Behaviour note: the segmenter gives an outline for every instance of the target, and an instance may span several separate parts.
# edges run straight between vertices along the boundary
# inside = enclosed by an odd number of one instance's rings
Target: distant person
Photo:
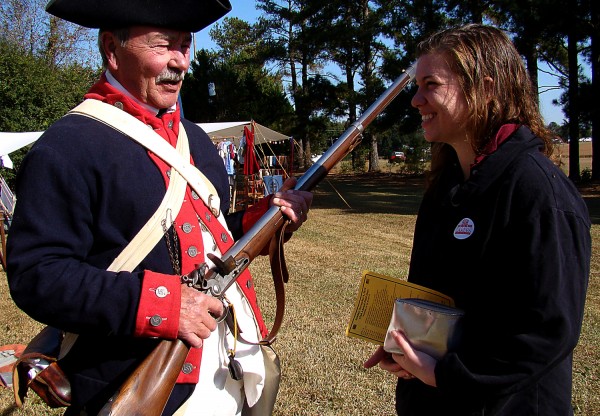
[[[246,210],[228,214],[230,197],[227,173],[216,149],[207,134],[191,122],[183,119],[177,100],[185,73],[189,67],[193,33],[207,26],[231,10],[228,0],[182,0],[169,2],[158,0],[53,0],[46,8],[51,14],[88,27],[99,28],[99,48],[106,70],[85,96],[122,110],[123,119],[141,121],[149,136],[155,132],[173,147],[181,143],[181,128],[187,133],[191,155],[185,159],[202,172],[217,194],[201,195],[187,184],[181,198],[179,213],[158,209],[175,172],[167,162],[118,131],[90,117],[70,113],[49,127],[28,153],[19,171],[16,190],[18,197],[8,248],[8,278],[11,294],[17,305],[34,319],[78,336],[70,351],[59,361],[72,386],[72,402],[67,415],[95,415],[161,339],[180,339],[192,347],[163,414],[206,415],[240,415],[244,404],[254,406],[261,399],[265,376],[263,354],[260,346],[234,339],[234,330],[214,319],[225,311],[222,302],[183,284],[182,276],[211,263],[208,254],[221,255],[272,206],[280,206],[293,232],[305,221],[313,196],[308,192],[291,190],[296,180],[291,178],[279,192]],[[225,295],[236,311],[234,318],[247,341],[256,342],[268,333],[258,306],[253,281],[247,269]],[[133,271],[106,271],[109,266],[153,215],[160,218],[159,241]],[[229,372],[233,353],[244,374]]]
[[[405,354],[388,354],[381,347],[365,363],[366,368],[378,365],[397,377],[396,410],[400,416],[519,416],[562,416],[574,414],[571,403],[573,350],[580,336],[591,257],[590,219],[584,202],[570,180],[550,160],[552,135],[545,128],[537,104],[537,97],[519,54],[507,36],[496,28],[480,25],[467,26],[441,31],[418,45],[416,75],[417,91],[411,102],[421,115],[425,139],[432,144],[432,163],[428,186],[417,217],[408,280],[451,296],[458,307],[465,311],[463,332],[457,347],[438,360],[412,348],[404,334],[394,330],[394,338]]]

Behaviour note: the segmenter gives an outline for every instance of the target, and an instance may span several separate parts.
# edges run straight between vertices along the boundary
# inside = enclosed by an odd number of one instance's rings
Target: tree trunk
[[[574,33],[569,33],[568,38],[568,56],[569,78],[568,92],[569,98],[569,109],[568,107],[569,118],[569,178],[574,181],[579,181],[581,177],[579,158],[579,122],[578,93],[579,86],[578,81],[578,60],[577,39]]]
[[[349,63],[345,69],[346,75],[346,80],[348,88],[348,116],[347,127],[351,125],[357,118],[356,98],[356,94],[354,88],[354,83],[353,70]],[[352,165],[353,167],[357,166],[358,162],[358,156],[356,150],[351,152]]]
[[[60,35],[58,32],[58,18],[54,16],[51,16],[49,22],[49,31],[45,54],[46,58],[46,62],[50,65],[56,65],[57,61],[59,42]]]
[[[370,30],[360,34],[360,45],[362,52],[362,76],[364,83],[365,94],[363,106],[363,109],[367,109],[372,102],[376,99],[375,83],[375,78],[374,74],[375,68],[375,63],[373,57],[373,49],[374,33]],[[379,164],[378,145],[377,141],[378,135],[374,132],[365,137],[369,140],[370,151],[369,152],[369,172],[380,172]],[[362,18],[367,27],[371,27],[369,23],[370,19],[369,1],[362,0],[360,5],[361,9]]]
[[[527,68],[535,93],[539,101],[538,74],[538,54],[534,45],[530,50],[525,57],[527,64]]]
[[[370,141],[371,149],[370,151],[369,172],[380,172],[379,160],[378,149],[377,134],[371,134]]]
[[[593,97],[600,97],[600,7],[597,0],[591,1],[591,22],[594,29],[591,36],[591,69]],[[595,99],[592,114],[592,179],[600,179],[600,102]]]
[[[309,167],[312,162],[311,159],[311,148],[310,141],[308,138],[304,138],[306,139],[302,140],[303,147],[301,151],[302,155],[299,155],[301,161],[302,160],[303,161],[302,168],[306,168]]]

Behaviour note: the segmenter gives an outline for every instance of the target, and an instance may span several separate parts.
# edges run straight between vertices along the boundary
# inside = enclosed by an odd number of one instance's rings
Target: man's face
[[[108,62],[107,66],[111,73],[123,86],[130,93],[140,101],[158,109],[170,107],[176,103],[184,76],[190,66],[190,55],[191,33],[151,27],[136,26],[130,28],[128,40],[123,47],[117,38],[110,32],[105,32],[101,40],[107,56]]]

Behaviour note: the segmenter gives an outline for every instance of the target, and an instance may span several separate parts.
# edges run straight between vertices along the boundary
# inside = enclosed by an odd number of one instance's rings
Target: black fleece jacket
[[[591,247],[590,222],[585,203],[569,179],[541,152],[542,142],[527,127],[521,127],[494,152],[472,170],[470,178],[465,182],[457,164],[444,174],[438,185],[427,192],[422,202],[417,220],[408,280],[453,296],[458,307],[466,310],[461,344],[439,361],[435,369],[437,388],[430,387],[417,380],[399,380],[396,393],[398,415],[497,415],[515,416],[522,415],[571,415],[572,353],[580,334],[590,266]]]

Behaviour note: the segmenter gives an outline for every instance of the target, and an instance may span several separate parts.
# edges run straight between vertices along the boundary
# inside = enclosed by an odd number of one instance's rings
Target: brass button
[[[191,232],[193,228],[191,224],[188,222],[187,222],[182,225],[182,229],[185,233],[189,233]]]
[[[164,286],[158,286],[160,287],[156,288],[155,293],[157,297],[162,298],[166,297],[169,293],[167,288]]]
[[[155,315],[150,318],[150,323],[151,325],[156,327],[160,325],[161,324],[163,320],[161,316],[157,315]]]
[[[122,110],[123,110],[124,107],[122,102],[120,102],[118,101],[114,103],[114,106],[119,109]]]
[[[192,197],[194,200],[198,200],[199,198],[198,194],[193,190],[192,189],[191,195],[192,193]]]
[[[193,246],[190,246],[187,251],[187,252],[190,257],[196,257],[198,253],[197,247]]]
[[[192,373],[192,372],[194,368],[192,364],[187,362],[183,364],[182,371],[184,374],[188,374]]]
[[[169,121],[168,126],[169,129],[172,129],[173,125],[173,121],[171,121],[173,120]]]
[[[221,235],[221,238],[222,242],[226,243],[228,241],[228,237],[226,233],[223,232]]]

